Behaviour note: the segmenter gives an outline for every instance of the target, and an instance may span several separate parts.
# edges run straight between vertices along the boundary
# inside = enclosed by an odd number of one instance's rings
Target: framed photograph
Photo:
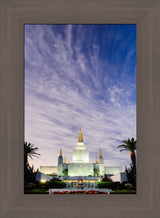
[[[67,194],[86,194],[90,193],[95,194],[131,194],[136,193],[136,167],[137,163],[136,158],[136,24],[38,24],[24,24],[24,50],[25,100],[25,141],[24,145],[25,153],[25,175],[24,179],[25,183],[25,193],[46,193]]]
[[[0,1],[0,12],[1,16],[0,23],[0,43],[1,61],[0,66],[1,120],[0,124],[1,134],[0,170],[1,176],[0,183],[1,191],[0,216],[13,218],[18,217],[99,217],[108,217],[112,218],[121,217],[141,217],[148,218],[152,217],[157,218],[160,216],[159,204],[160,196],[160,188],[159,183],[160,179],[159,168],[159,118],[160,102],[159,98],[160,88],[160,78],[159,74],[160,70],[159,58],[160,48],[160,5],[158,1],[113,1],[67,1],[62,0],[58,1],[19,1],[16,0],[12,1]],[[129,194],[121,195],[117,194],[111,195],[60,195],[24,194],[24,149],[25,115],[24,111],[25,105],[25,83],[24,70],[26,66],[24,55],[25,25],[33,25],[38,25],[97,25],[136,25],[136,75],[137,79],[136,84],[137,89],[136,104],[136,121],[137,157],[137,179],[136,194]],[[80,132],[78,141],[82,142],[82,135]]]

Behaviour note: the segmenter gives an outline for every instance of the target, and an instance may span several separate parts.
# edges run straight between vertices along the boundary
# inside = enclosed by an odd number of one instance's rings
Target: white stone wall
[[[122,172],[122,167],[120,166],[107,166],[109,167],[105,166],[104,169],[104,174],[113,174],[114,175],[119,173]]]
[[[56,173],[57,175],[57,166],[40,166],[40,172],[46,174],[51,174]]]
[[[36,175],[36,180],[42,182],[50,181],[52,178],[52,176],[49,176],[44,174],[40,172],[39,171]]]
[[[120,173],[119,173],[115,175],[110,177],[111,178],[113,182],[121,182],[121,177]]]
[[[104,174],[104,164],[99,164],[99,172],[100,176],[103,176]]]
[[[84,142],[77,142],[76,146],[76,150],[80,150],[83,149],[81,150],[86,150],[86,146],[85,146]]]
[[[90,175],[92,176],[94,175],[93,168],[93,163],[69,163],[68,166],[68,176],[86,176]]]
[[[126,181],[128,181],[127,177],[125,172],[124,172],[122,173],[121,174],[121,182]]]
[[[89,154],[88,150],[73,150],[73,162],[81,162],[84,163],[82,162],[88,163],[89,161]]]
[[[115,175],[110,177],[112,180],[112,181],[117,182],[117,181],[122,183],[123,181],[127,181],[127,178],[126,173],[122,172],[124,173],[119,173]]]

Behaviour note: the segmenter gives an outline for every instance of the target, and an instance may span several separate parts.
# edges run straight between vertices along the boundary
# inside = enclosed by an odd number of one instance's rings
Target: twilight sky
[[[78,139],[79,129],[81,128],[85,145],[90,153],[90,161],[95,161],[96,157],[99,153],[99,148],[101,148],[104,159],[105,166],[120,166],[124,167],[130,165],[130,155],[128,151],[120,152],[117,147],[123,139],[134,137],[136,138],[136,25],[25,25],[25,141],[32,143],[39,148],[40,158],[34,158],[30,163],[37,169],[40,165],[45,166],[57,165],[57,160],[60,148],[67,161],[72,161],[72,150],[74,149]]]

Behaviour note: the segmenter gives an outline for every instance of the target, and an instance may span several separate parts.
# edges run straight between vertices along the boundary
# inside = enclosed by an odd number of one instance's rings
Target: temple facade
[[[60,153],[58,159],[58,175],[60,176],[64,176],[65,174],[66,171],[67,173],[67,175],[71,177],[80,176],[103,176],[105,173],[104,160],[102,154],[101,148],[100,147],[99,154],[99,158],[98,160],[96,156],[95,164],[89,160],[89,152],[86,148],[85,144],[84,143],[81,129],[80,128],[79,134],[78,141],[74,150],[73,151],[72,160],[70,163],[66,163],[66,157],[64,161],[63,162],[62,149],[60,149]],[[121,167],[120,170],[118,170],[120,173]]]
[[[104,174],[110,175],[114,175],[122,172],[122,167],[120,166],[104,166],[104,161],[101,149],[100,147],[99,152],[99,158],[96,157],[96,158],[95,162],[91,162],[89,159],[89,152],[86,148],[86,146],[84,143],[81,129],[80,128],[78,140],[74,150],[72,152],[72,161],[67,163],[66,161],[66,157],[64,156],[63,158],[62,149],[60,149],[60,152],[58,158],[58,162],[57,167],[55,166],[40,166],[40,172],[46,174],[56,174],[59,176],[65,177],[67,176],[71,178],[76,177],[89,177],[87,176],[94,177],[100,177],[104,176]]]
[[[89,161],[89,152],[86,148],[85,144],[84,143],[81,129],[80,128],[79,134],[78,141],[74,150],[73,151],[72,160],[70,163],[66,163],[66,159],[65,161],[63,161],[62,150],[61,148],[60,153],[58,159],[58,174],[59,176],[63,176],[64,174],[64,170],[68,170],[67,175],[72,177],[75,176],[94,176],[95,174],[95,170],[96,172],[98,171],[100,176],[103,176],[104,174],[104,161],[103,159],[101,150],[100,149],[99,158],[99,162],[95,163]]]

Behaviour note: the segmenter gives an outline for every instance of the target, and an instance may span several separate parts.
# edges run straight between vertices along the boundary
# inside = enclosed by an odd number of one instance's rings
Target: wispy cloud
[[[136,65],[132,63],[135,56],[132,46],[127,49],[124,56],[123,61],[109,63],[110,58],[108,53],[113,51],[109,47],[107,54],[102,47],[107,43],[98,41],[97,31],[93,25],[89,26],[69,25],[26,25],[25,30],[25,140],[34,144],[39,147],[41,155],[40,159],[34,159],[34,164],[37,168],[41,165],[57,165],[57,157],[61,147],[68,161],[72,161],[72,151],[75,147],[77,141],[79,129],[81,127],[87,149],[90,151],[91,160],[94,161],[100,147],[102,148],[104,158],[107,165],[128,165],[130,161],[128,152],[120,153],[116,146],[125,138],[136,137],[136,115],[135,92],[135,73]],[[121,44],[122,40],[118,34],[114,36],[118,47],[117,40]],[[132,67],[128,67],[128,65],[133,65],[134,76],[132,71]],[[103,36],[105,29],[99,33]],[[109,38],[112,31],[108,31]],[[115,53],[120,53],[120,49]],[[122,73],[119,72],[122,68]]]

